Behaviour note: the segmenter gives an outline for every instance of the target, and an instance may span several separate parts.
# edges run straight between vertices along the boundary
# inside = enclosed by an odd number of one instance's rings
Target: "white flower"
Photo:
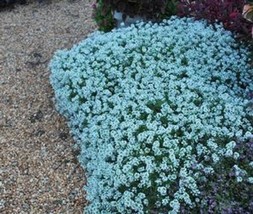
[[[253,116],[247,105],[246,92],[253,89],[251,81],[253,72],[247,63],[246,51],[235,49],[235,41],[230,34],[217,25],[217,31],[202,21],[195,21],[189,18],[181,18],[174,17],[159,24],[146,24],[140,23],[127,28],[122,28],[109,33],[103,33],[97,32],[70,50],[61,51],[57,53],[50,64],[51,72],[50,80],[54,89],[57,103],[57,109],[68,118],[71,131],[82,150],[79,159],[87,173],[87,184],[85,188],[90,204],[86,207],[87,213],[129,213],[135,212],[143,213],[150,203],[148,199],[149,190],[155,182],[159,187],[149,194],[161,196],[161,200],[152,202],[159,206],[170,204],[169,213],[179,213],[181,200],[190,205],[192,200],[199,198],[198,180],[203,170],[208,174],[213,172],[212,163],[219,164],[221,159],[232,156],[237,159],[239,154],[233,151],[236,145],[235,139],[250,137],[250,133],[253,129],[248,116]],[[238,180],[243,179],[247,172],[241,169],[236,168],[236,175]],[[173,185],[179,180],[179,187],[170,189],[168,182]],[[238,83],[245,85],[246,91]],[[225,139],[226,144],[220,140]]]
[[[253,177],[249,177],[248,180],[249,183],[253,184]]]

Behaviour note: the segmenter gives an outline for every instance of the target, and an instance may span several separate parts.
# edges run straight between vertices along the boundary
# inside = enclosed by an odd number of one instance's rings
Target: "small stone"
[[[3,209],[5,206],[6,201],[2,199],[0,201],[0,209]]]
[[[68,134],[66,132],[62,132],[59,134],[59,138],[63,140],[66,140],[68,138]]]
[[[28,119],[32,122],[30,123],[35,123],[37,121],[41,121],[42,120],[44,116],[41,110],[38,111]]]
[[[62,205],[63,203],[63,201],[59,199],[60,200],[55,200],[54,199],[53,204],[58,205]]]
[[[39,137],[45,134],[45,131],[43,130],[38,130],[37,133],[36,131],[34,135],[38,137]]]

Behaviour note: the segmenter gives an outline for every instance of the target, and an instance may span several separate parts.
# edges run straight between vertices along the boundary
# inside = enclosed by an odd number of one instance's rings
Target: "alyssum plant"
[[[173,17],[159,24],[141,23],[107,33],[97,32],[70,50],[58,51],[51,62],[51,83],[54,89],[58,110],[68,118],[72,133],[81,148],[79,159],[87,173],[87,184],[85,188],[90,203],[85,209],[85,213],[201,213],[209,209],[209,213],[235,212],[252,213],[253,209],[253,169],[253,148],[252,144],[253,116],[251,94],[253,90],[252,80],[253,70],[248,66],[247,50],[237,45],[231,34],[218,25],[214,28],[203,21],[194,21],[193,19]]]

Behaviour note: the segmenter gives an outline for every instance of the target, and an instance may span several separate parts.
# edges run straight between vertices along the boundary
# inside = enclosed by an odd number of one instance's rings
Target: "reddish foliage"
[[[192,16],[198,19],[207,19],[210,23],[221,22],[223,23],[224,28],[233,32],[237,33],[241,36],[246,37],[251,37],[251,26],[253,25],[242,17],[243,6],[244,6],[247,0],[180,0],[178,6],[178,16]]]

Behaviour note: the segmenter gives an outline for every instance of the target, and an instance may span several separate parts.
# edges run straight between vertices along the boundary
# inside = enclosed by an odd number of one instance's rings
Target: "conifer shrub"
[[[252,213],[253,169],[252,133],[253,129],[252,93],[253,89],[252,81],[253,71],[248,64],[248,50],[237,44],[230,32],[224,30],[220,25],[210,26],[206,22],[185,18],[173,17],[159,24],[141,23],[107,33],[97,32],[69,50],[62,50],[57,52],[51,62],[51,83],[54,88],[57,108],[61,114],[68,118],[70,129],[81,150],[79,161],[85,169],[87,177],[86,191],[89,204],[85,209],[85,213],[201,213],[207,210],[214,213],[220,213],[237,209],[246,213]]]

